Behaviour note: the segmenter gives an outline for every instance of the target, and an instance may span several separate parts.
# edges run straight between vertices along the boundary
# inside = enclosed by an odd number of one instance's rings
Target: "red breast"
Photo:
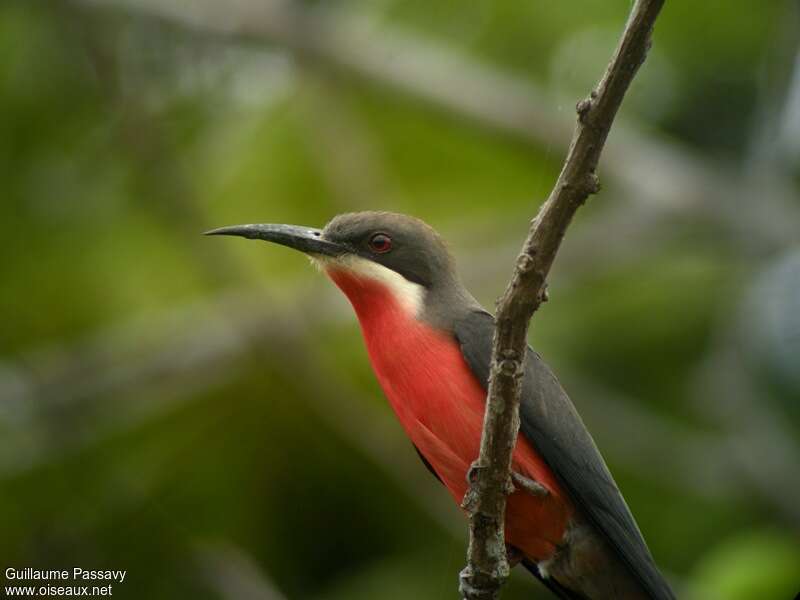
[[[378,380],[407,435],[440,477],[456,501],[460,503],[467,489],[466,472],[478,453],[484,413],[485,391],[466,363],[455,339],[448,333],[435,329],[416,317],[383,282],[357,275],[345,269],[328,268],[326,272],[349,299],[358,317],[371,363]],[[552,472],[525,438],[519,436],[513,458],[513,468],[518,472],[544,485],[550,492],[545,498],[537,498],[520,490],[512,494],[507,503],[506,536],[508,541],[536,561],[550,557],[561,540],[572,511],[570,504]]]

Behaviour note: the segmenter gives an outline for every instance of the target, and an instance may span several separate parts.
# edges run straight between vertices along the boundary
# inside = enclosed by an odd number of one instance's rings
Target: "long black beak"
[[[259,239],[283,245],[310,254],[318,254],[330,256],[338,256],[348,251],[344,245],[322,239],[322,230],[308,227],[280,224],[247,224],[224,227],[205,232],[205,235],[227,235],[244,237],[250,239]]]

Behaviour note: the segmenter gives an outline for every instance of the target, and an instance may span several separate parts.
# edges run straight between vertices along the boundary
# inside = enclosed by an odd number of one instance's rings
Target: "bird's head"
[[[263,240],[287,246],[305,253],[331,277],[350,299],[358,311],[358,302],[368,302],[375,289],[387,292],[405,308],[417,315],[421,313],[431,292],[438,296],[448,296],[461,288],[457,280],[454,262],[444,242],[435,230],[419,219],[398,213],[368,211],[337,215],[323,229],[281,224],[256,224],[225,227],[209,231],[208,235],[230,235]]]

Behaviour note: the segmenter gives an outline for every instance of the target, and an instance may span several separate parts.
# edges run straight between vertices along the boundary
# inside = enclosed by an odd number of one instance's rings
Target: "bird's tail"
[[[521,564],[546,586],[555,596],[561,600],[587,600],[584,596],[575,592],[569,590],[561,585],[552,578],[547,578],[543,577],[536,563],[525,558]]]

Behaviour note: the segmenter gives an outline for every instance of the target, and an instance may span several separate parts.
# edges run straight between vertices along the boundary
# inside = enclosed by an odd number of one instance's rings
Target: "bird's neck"
[[[453,443],[472,456],[476,455],[480,436],[468,434],[467,428],[462,427],[466,415],[474,416],[478,431],[482,420],[482,401],[484,394],[479,383],[467,366],[454,337],[415,313],[390,285],[383,281],[356,275],[346,270],[328,268],[326,273],[346,295],[354,308],[361,327],[371,365],[388,400],[407,433],[418,447],[426,445],[420,427],[436,432],[443,427],[456,431]],[[453,406],[459,406],[459,425],[448,425]],[[464,409],[466,399],[474,400],[474,412]],[[456,478],[459,484],[465,480],[462,474]]]
[[[409,285],[383,277],[378,277],[337,267],[326,268],[326,273],[347,297],[354,309],[358,318],[365,338],[369,346],[385,341],[393,340],[405,330],[415,325],[423,310],[424,292],[411,286],[422,287],[409,282]]]
[[[420,350],[447,339],[448,335],[428,325],[421,317],[424,310],[424,292],[411,288],[392,278],[371,276],[364,273],[337,267],[327,267],[326,271],[328,275],[347,297],[354,309],[360,324],[372,367],[391,400],[398,400],[388,391],[405,377],[418,361]]]
[[[420,317],[423,311],[426,297],[426,290],[422,285],[408,280],[398,273],[382,265],[356,256],[322,264],[326,273],[346,295],[361,319],[413,317]]]

